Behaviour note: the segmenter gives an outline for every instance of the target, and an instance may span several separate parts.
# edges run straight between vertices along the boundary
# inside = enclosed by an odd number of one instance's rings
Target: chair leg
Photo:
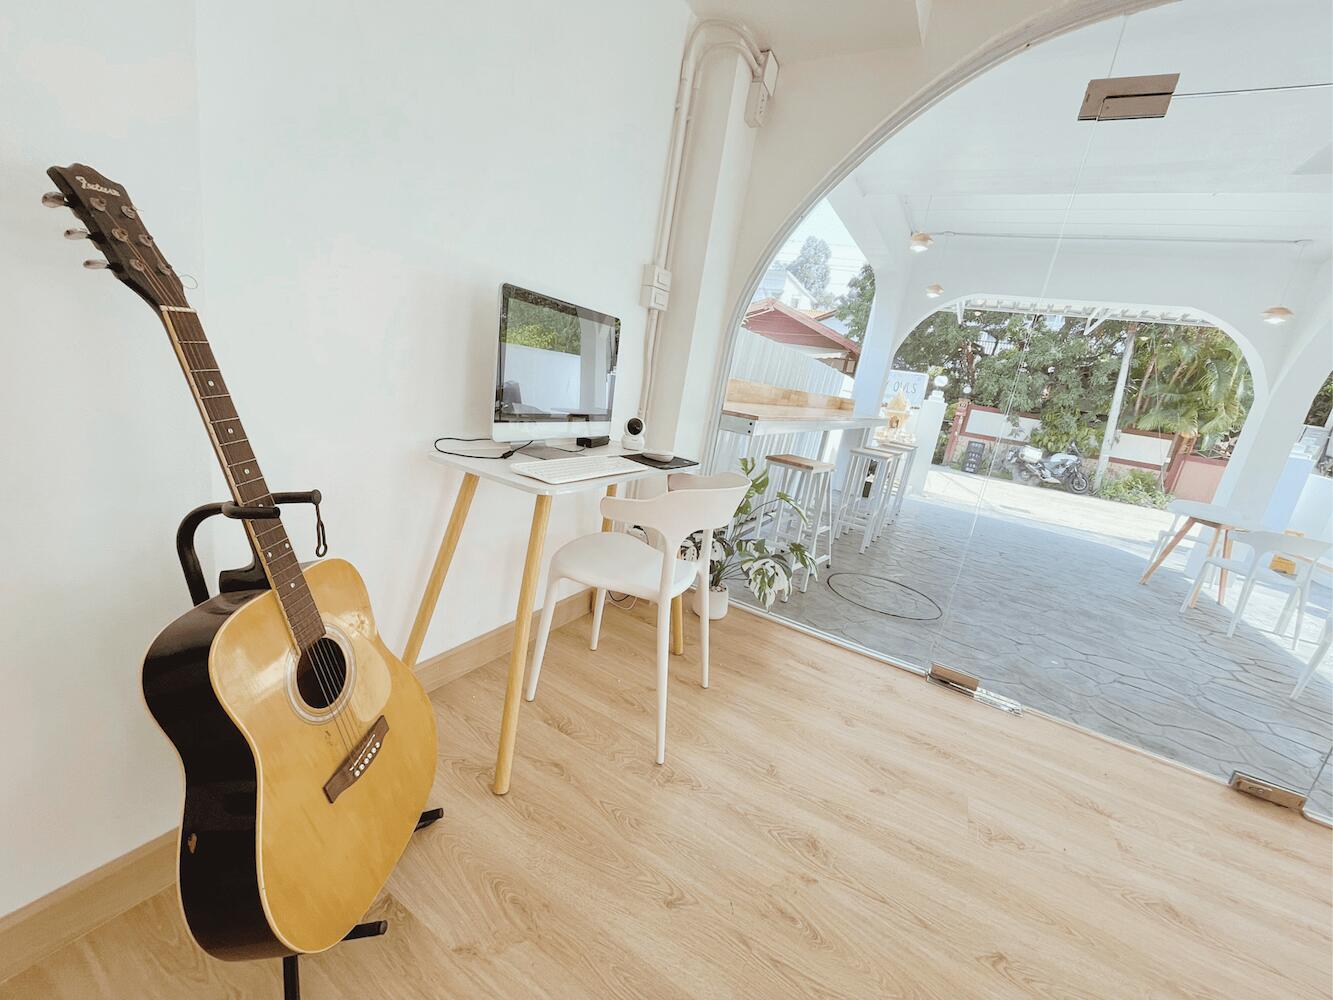
[[[1306,687],[1333,644],[1333,627],[1326,621],[1318,643],[1306,667],[1289,697],[1293,699],[1299,697]]]
[[[1300,590],[1293,595],[1298,602],[1296,610],[1296,622],[1293,634],[1291,647],[1294,651],[1297,648],[1303,627],[1303,622],[1307,595],[1304,590]]]
[[[591,631],[590,650],[597,650],[607,593],[605,588],[597,588],[594,596],[593,607],[593,619]]]
[[[1230,622],[1226,633],[1228,637],[1233,637],[1242,614],[1255,583],[1255,577],[1252,573],[1247,579],[1240,593],[1237,605]]]
[[[659,598],[657,620],[657,710],[656,763],[660,765],[665,762],[666,714],[668,687],[668,676],[671,600]]]
[[[555,598],[560,578],[552,577],[548,584],[541,614],[535,648],[529,669],[525,699],[530,702],[534,700],[555,609]]]
[[[1179,611],[1182,615],[1195,604],[1198,595],[1204,587],[1212,569],[1212,563],[1206,563],[1201,568],[1194,582],[1181,605]]]
[[[1295,602],[1299,594],[1299,590],[1293,590],[1289,594],[1287,599],[1279,615],[1275,628],[1275,633],[1280,636],[1285,634],[1287,628],[1291,621],[1295,608]]]

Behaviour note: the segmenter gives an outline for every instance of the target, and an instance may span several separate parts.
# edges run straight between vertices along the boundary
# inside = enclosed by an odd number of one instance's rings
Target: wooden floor
[[[1218,784],[1039,717],[1014,718],[906,674],[737,611],[714,628],[713,688],[699,689],[693,632],[684,658],[673,658],[667,765],[653,766],[652,626],[643,618],[609,610],[601,650],[588,652],[586,616],[554,636],[537,702],[524,707],[511,794],[500,800],[489,793],[503,673],[499,660],[436,692],[442,749],[435,798],[447,817],[415,840],[377,909],[393,922],[387,938],[349,943],[303,961],[306,1000],[457,998],[975,998],[1326,998],[1330,995],[1331,833],[1295,815],[1233,794]],[[171,894],[165,892],[1,986],[0,998],[278,998],[278,963],[234,965],[209,961],[189,943]]]

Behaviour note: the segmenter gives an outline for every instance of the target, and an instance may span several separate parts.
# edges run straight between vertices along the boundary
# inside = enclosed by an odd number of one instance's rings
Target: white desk
[[[596,490],[614,496],[619,484],[664,475],[669,471],[644,466],[641,470],[563,484],[550,484],[515,473],[510,467],[515,462],[532,461],[521,454],[507,460],[445,455],[433,449],[429,457],[441,465],[463,472],[463,478],[412,628],[402,659],[410,667],[415,665],[480,479],[535,496],[534,507],[518,602],[501,725],[493,791],[501,796],[508,791],[532,618],[551,503],[554,496]],[[677,654],[683,652],[683,601],[678,597],[672,605],[672,651]],[[579,452],[581,456],[626,454],[623,448],[616,445]],[[602,528],[609,531],[610,525],[604,518]]]
[[[750,457],[753,440],[761,437],[793,433],[817,432],[821,435],[817,458],[824,459],[830,432],[837,430],[867,429],[882,425],[885,421],[882,416],[856,416],[849,410],[728,401],[724,405],[719,426],[720,430],[740,435],[746,438],[741,457]]]

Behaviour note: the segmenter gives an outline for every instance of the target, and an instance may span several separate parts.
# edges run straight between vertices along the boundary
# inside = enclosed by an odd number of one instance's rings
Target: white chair
[[[1237,531],[1230,532],[1231,542],[1247,547],[1248,555],[1230,558],[1223,553],[1215,551],[1206,558],[1190,591],[1181,607],[1182,614],[1191,606],[1215,569],[1224,570],[1245,579],[1226,633],[1232,637],[1255,584],[1261,583],[1288,594],[1288,600],[1277,626],[1279,634],[1283,632],[1293,606],[1296,614],[1296,625],[1292,643],[1294,649],[1301,631],[1311,583],[1317,561],[1333,546],[1321,540],[1267,531]],[[1290,575],[1274,571],[1269,567],[1273,557],[1279,555],[1292,559],[1296,566],[1296,572]]]
[[[668,492],[649,499],[606,497],[601,502],[602,515],[613,522],[643,527],[652,544],[624,532],[601,532],[577,538],[561,547],[552,557],[543,609],[525,693],[526,701],[534,700],[553,615],[558,584],[565,578],[596,588],[590,648],[597,649],[606,593],[610,590],[657,603],[657,726],[656,763],[664,763],[671,602],[697,581],[703,595],[708,593],[712,531],[727,526],[750,487],[747,477],[731,472],[708,477],[679,473],[668,478]],[[708,688],[708,614],[699,614],[701,687]],[[706,535],[694,562],[677,557],[683,541],[697,530]]]

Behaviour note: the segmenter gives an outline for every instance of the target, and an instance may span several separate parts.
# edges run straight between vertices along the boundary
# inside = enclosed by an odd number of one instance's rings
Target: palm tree
[[[1169,332],[1166,340],[1154,340],[1150,350],[1141,352],[1129,425],[1145,430],[1172,433],[1171,457],[1184,449],[1192,449],[1201,438],[1206,448],[1241,429],[1254,395],[1249,369],[1236,342],[1215,328],[1179,328]]]

